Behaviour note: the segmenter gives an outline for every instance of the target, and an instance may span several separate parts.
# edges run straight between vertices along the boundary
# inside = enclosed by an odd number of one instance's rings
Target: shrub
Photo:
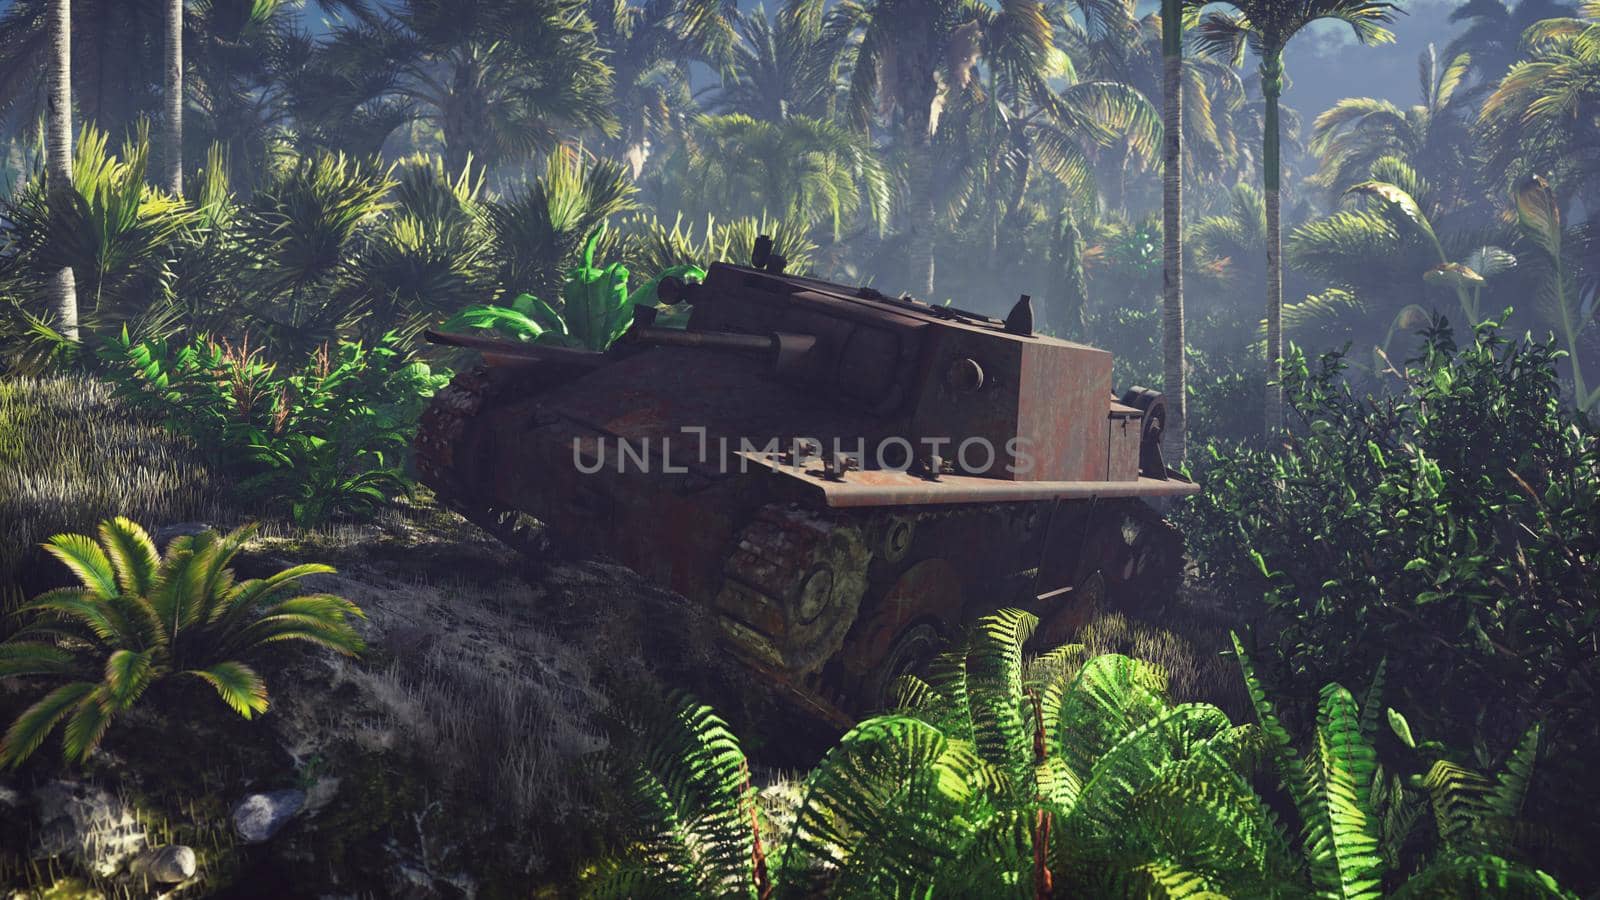
[[[1407,708],[1428,710],[1427,727],[1456,744],[1478,743],[1481,757],[1506,749],[1534,719],[1546,719],[1553,756],[1577,761],[1600,739],[1593,715],[1600,664],[1593,648],[1600,635],[1600,450],[1595,436],[1561,401],[1554,344],[1506,340],[1492,321],[1476,328],[1471,343],[1458,349],[1442,323],[1426,332],[1420,357],[1406,363],[1394,394],[1358,400],[1341,377],[1342,357],[1327,353],[1314,368],[1295,350],[1285,368],[1285,389],[1299,426],[1276,449],[1210,446],[1203,495],[1178,512],[1202,573],[1246,620],[1270,622],[1276,635],[1257,652],[1277,682],[1299,688],[1351,678],[1388,657],[1395,685]],[[1592,775],[1574,770],[1550,778],[1548,814],[1566,819],[1559,803],[1587,809],[1600,789]]]
[[[628,291],[629,269],[616,261],[602,269],[594,265],[595,250],[605,229],[601,227],[588,237],[580,264],[567,272],[559,310],[529,293],[517,296],[509,306],[477,305],[465,308],[440,326],[447,331],[470,329],[489,330],[516,340],[601,351],[621,336],[632,323],[636,307],[657,307],[657,288],[664,277],[674,277],[696,282],[705,276],[704,270],[694,265],[679,265],[664,270],[632,291]]]
[[[1493,855],[1527,784],[1537,729],[1495,775],[1481,775],[1412,740],[1405,719],[1390,711],[1391,726],[1432,766],[1411,780],[1379,766],[1373,742],[1380,722],[1381,676],[1360,705],[1343,686],[1327,684],[1311,751],[1298,756],[1241,650],[1238,655],[1262,726],[1236,726],[1206,703],[1171,704],[1160,667],[1113,653],[1086,659],[1082,645],[1061,646],[1025,666],[1021,650],[1037,621],[1025,611],[1005,610],[982,619],[970,645],[944,655],[930,667],[929,680],[903,679],[901,710],[856,725],[804,779],[794,810],[780,814],[760,803],[738,742],[711,710],[683,697],[647,725],[635,787],[645,834],[626,854],[594,866],[584,887],[597,897],[1208,896],[1377,898],[1394,886],[1394,896],[1567,896],[1549,875]],[[1291,841],[1247,777],[1260,759],[1271,759],[1302,820],[1299,841]],[[1424,810],[1423,794],[1434,811],[1439,850],[1420,862],[1399,853]]]
[[[101,523],[98,542],[85,535],[63,534],[53,537],[45,548],[71,570],[82,585],[48,591],[18,611],[34,621],[0,646],[0,677],[41,677],[66,680],[19,715],[0,742],[0,765],[16,766],[33,753],[57,726],[64,724],[63,749],[68,761],[82,761],[95,749],[114,716],[131,708],[154,683],[170,676],[191,676],[208,683],[228,706],[247,719],[269,707],[266,685],[257,672],[238,658],[273,642],[298,639],[355,655],[363,646],[347,619],[362,614],[352,603],[327,593],[291,596],[303,576],[332,571],[330,567],[313,564],[295,566],[264,579],[237,581],[228,564],[254,530],[246,526],[223,537],[213,531],[174,539],[162,556],[141,526],[121,517]]]
[[[288,513],[298,524],[315,524],[338,514],[365,515],[408,486],[404,470],[417,417],[425,400],[449,379],[408,355],[392,334],[370,346],[341,340],[334,348],[324,345],[296,370],[285,374],[246,344],[237,347],[202,336],[176,348],[161,338],[134,343],[124,335],[105,349],[109,377],[136,406],[162,420],[171,431],[188,436],[226,472],[238,479],[242,497]]]
[[[736,740],[710,710],[686,700],[646,731],[646,756],[636,784],[650,835],[623,860],[608,861],[591,884],[592,896],[710,896],[735,891],[765,896],[768,880],[779,896],[1037,896],[1036,889],[1117,895],[1183,876],[1213,884],[1227,877],[1242,895],[1258,895],[1291,873],[1274,868],[1288,858],[1259,843],[1273,828],[1242,773],[1255,729],[1234,727],[1220,710],[1205,704],[1171,704],[1160,668],[1114,653],[1084,661],[1082,645],[1063,646],[1039,660],[1027,678],[1022,649],[1037,620],[1029,613],[1008,609],[980,621],[971,645],[940,657],[926,680],[904,679],[899,711],[863,722],[846,734],[803,781],[798,806],[784,830],[759,827],[746,766]],[[1229,854],[1241,844],[1254,850],[1253,862]],[[1172,820],[1206,827],[1170,828]]]

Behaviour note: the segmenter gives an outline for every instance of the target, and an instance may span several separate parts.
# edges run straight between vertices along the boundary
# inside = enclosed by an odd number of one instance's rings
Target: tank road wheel
[[[961,623],[963,600],[961,573],[952,562],[941,558],[924,559],[905,570],[881,597],[872,602],[840,654],[843,700],[848,709],[870,714],[888,708],[894,699],[895,681],[903,674],[921,674],[932,659],[947,646],[948,635]]]
[[[795,677],[812,673],[839,650],[856,617],[866,585],[866,572],[871,553],[857,528],[803,510],[767,506],[740,534],[736,548],[724,565],[724,580],[715,602],[722,624],[737,645],[757,659]]]
[[[850,698],[850,705],[864,714],[886,711],[894,706],[896,698],[896,682],[904,675],[924,676],[929,665],[938,654],[947,648],[947,638],[933,619],[922,619],[907,626],[895,637],[886,657],[870,670],[862,681],[856,697]]]

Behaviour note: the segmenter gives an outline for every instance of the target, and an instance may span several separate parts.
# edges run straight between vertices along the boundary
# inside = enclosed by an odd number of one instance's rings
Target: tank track
[[[548,536],[536,520],[517,510],[500,509],[491,505],[474,502],[474,492],[457,474],[458,453],[465,444],[468,423],[483,411],[486,405],[499,398],[511,387],[505,379],[497,378],[488,367],[479,366],[457,374],[446,387],[437,392],[420,417],[414,445],[413,460],[420,481],[434,490],[437,500],[515,551],[534,560],[544,556],[551,546]]]

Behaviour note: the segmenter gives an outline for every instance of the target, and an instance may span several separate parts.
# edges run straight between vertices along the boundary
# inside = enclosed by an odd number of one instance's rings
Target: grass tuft
[[[153,526],[195,520],[214,522],[219,518],[218,484],[191,447],[153,423],[140,421],[114,399],[110,387],[83,376],[0,379],[0,586],[21,581],[24,572],[43,558],[38,545],[60,532],[92,533],[95,523],[119,514]]]

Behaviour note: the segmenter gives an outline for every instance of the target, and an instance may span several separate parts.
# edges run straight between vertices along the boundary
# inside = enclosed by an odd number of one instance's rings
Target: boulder
[[[33,791],[40,825],[39,837],[32,856],[37,859],[65,856],[74,859],[87,870],[100,877],[109,878],[121,869],[124,864],[147,846],[147,837],[132,808],[108,792],[96,786],[73,781],[51,781]]]
[[[163,550],[174,539],[181,536],[197,536],[213,527],[203,522],[180,522],[157,527],[153,532],[151,536],[156,545]]]
[[[246,844],[255,844],[269,840],[297,813],[305,806],[306,792],[296,789],[285,789],[276,791],[248,795],[234,807],[231,818],[234,829],[239,838]]]
[[[182,845],[168,845],[148,850],[136,857],[130,867],[130,871],[137,876],[144,876],[157,883],[164,884],[176,884],[193,877],[197,867],[197,858],[192,848]]]

